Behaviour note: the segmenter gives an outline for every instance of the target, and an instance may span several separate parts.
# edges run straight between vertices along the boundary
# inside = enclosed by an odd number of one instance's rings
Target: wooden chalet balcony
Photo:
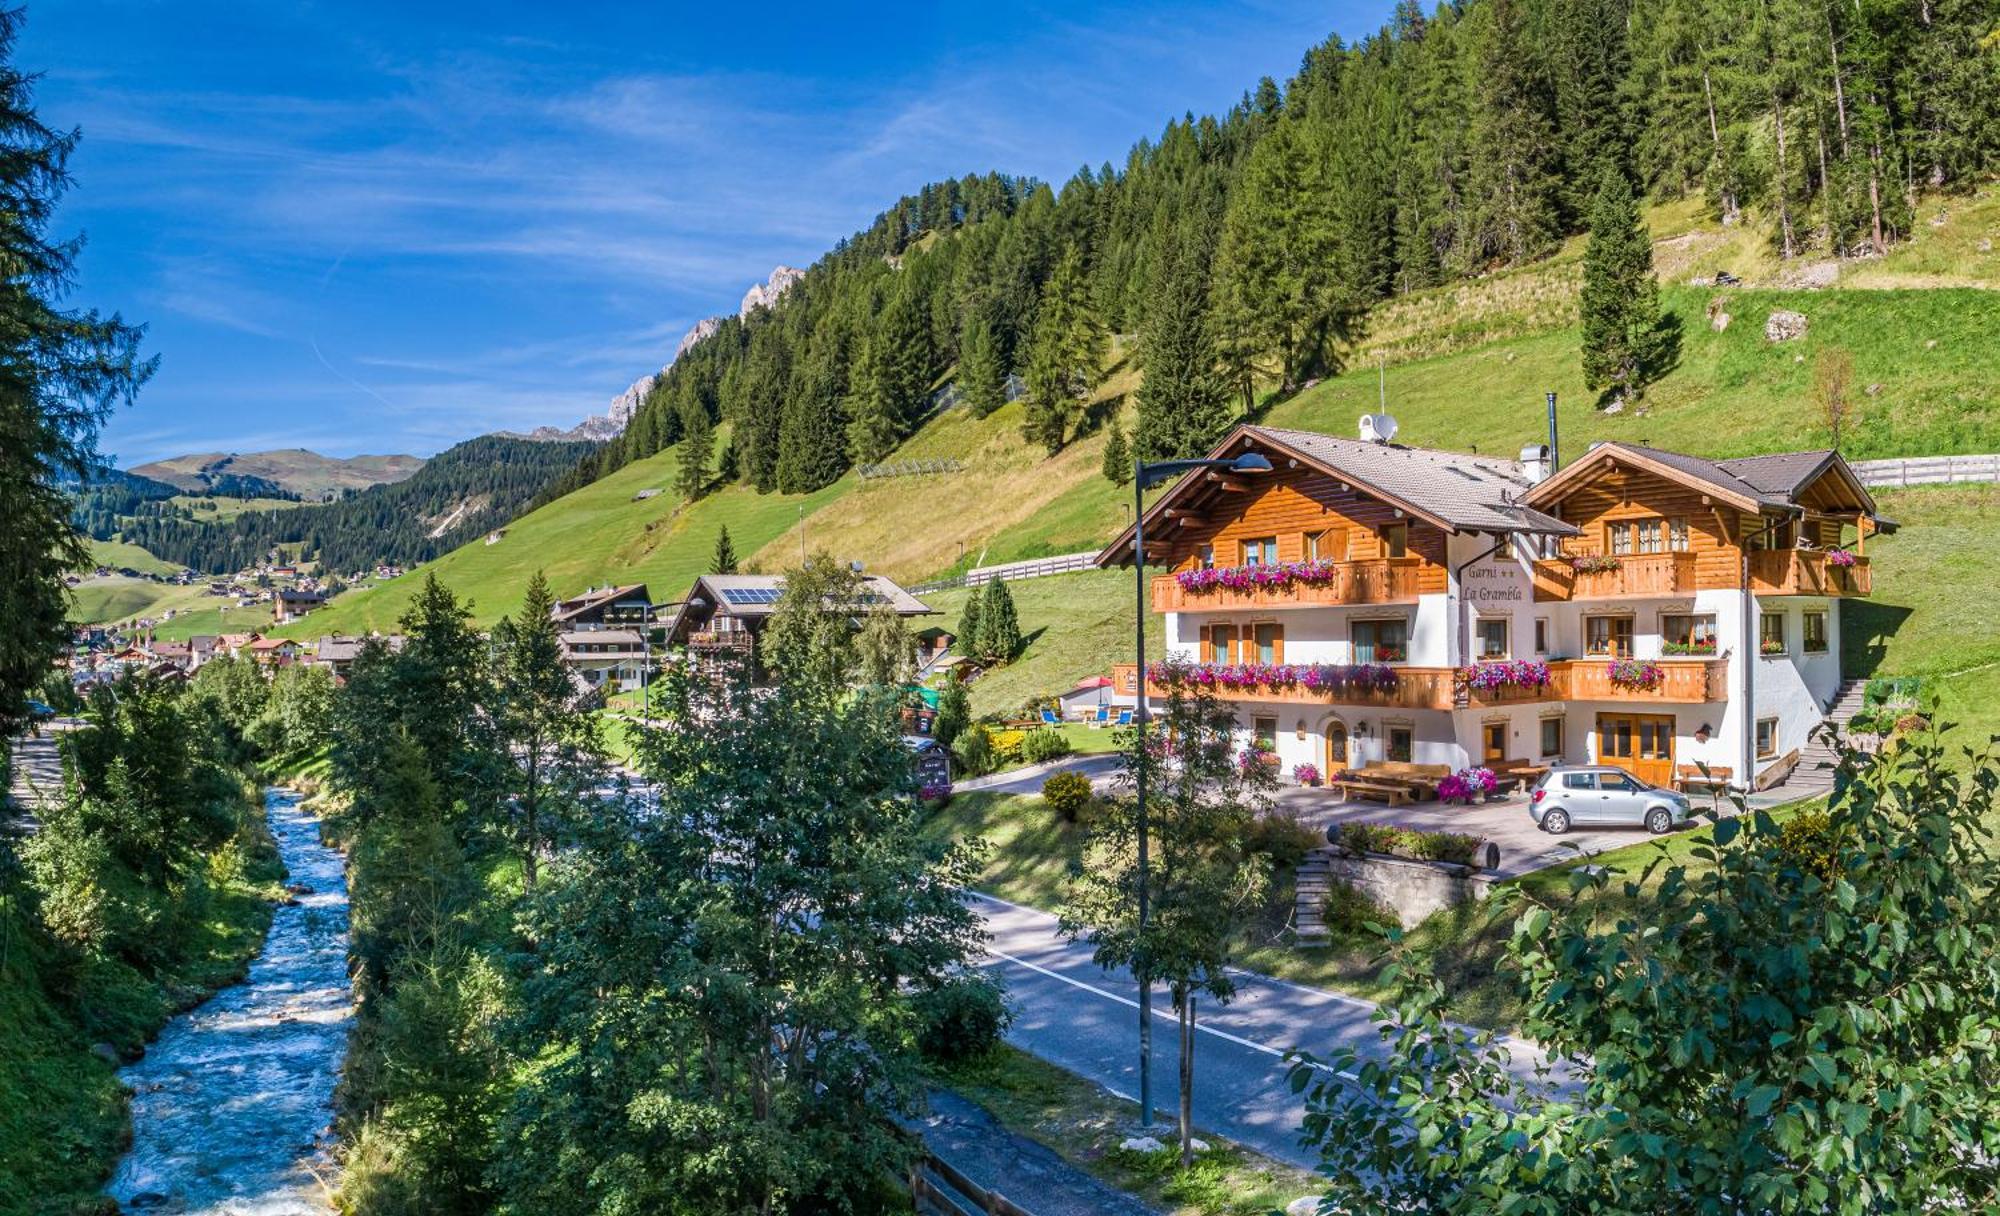
[[[1155,612],[1326,607],[1330,606],[1414,603],[1418,601],[1421,566],[1420,559],[1404,558],[1331,563],[1333,577],[1323,582],[1292,581],[1289,585],[1238,589],[1221,587],[1193,590],[1181,587],[1176,574],[1155,576],[1151,585],[1151,605]]]
[[[1559,602],[1688,594],[1696,590],[1695,555],[1691,552],[1669,553],[1619,556],[1615,569],[1587,572],[1575,570],[1568,557],[1537,560],[1533,566],[1534,600]]]
[[[1750,553],[1749,560],[1751,590],[1758,595],[1785,596],[1789,595],[1866,596],[1872,594],[1872,574],[1866,557],[1855,557],[1853,566],[1834,566],[1823,550],[1769,550]]]
[[[1446,667],[1397,667],[1395,686],[1376,688],[1347,687],[1331,690],[1312,690],[1299,686],[1285,688],[1212,686],[1207,689],[1221,701],[1316,705],[1343,705],[1414,709],[1449,709],[1454,707],[1455,671]],[[1124,697],[1137,693],[1137,665],[1121,664],[1112,667],[1113,691]],[[1165,697],[1168,690],[1157,682],[1148,682],[1148,697]]]
[[[728,631],[700,631],[691,633],[687,639],[690,650],[707,651],[751,650],[753,634],[745,630]]]
[[[1614,682],[1611,678],[1612,660],[1602,659],[1551,661],[1551,699],[1566,701],[1602,701],[1648,703],[1701,703],[1727,700],[1727,659],[1666,659],[1649,661],[1662,671],[1659,683],[1649,688]]]

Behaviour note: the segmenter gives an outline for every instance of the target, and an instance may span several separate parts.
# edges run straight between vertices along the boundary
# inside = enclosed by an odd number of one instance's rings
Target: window
[[[1401,558],[1407,556],[1408,524],[1399,522],[1384,525],[1381,530],[1381,541],[1383,556],[1387,558]]]
[[[1277,541],[1275,537],[1267,537],[1241,541],[1242,561],[1243,566],[1274,565],[1277,561]]]
[[[1808,654],[1826,653],[1829,649],[1827,612],[1814,610],[1803,613],[1803,627],[1802,650]]]
[[[1504,760],[1507,746],[1506,737],[1506,725],[1502,723],[1489,723],[1482,728],[1483,750],[1483,761],[1491,763]]]
[[[1586,634],[1586,652],[1591,655],[1626,658],[1632,655],[1634,628],[1634,619],[1629,616],[1593,616],[1585,618]]]
[[[1389,620],[1362,620],[1353,623],[1353,639],[1354,661],[1358,663],[1392,663],[1406,661],[1408,624],[1404,619]]]
[[[1661,628],[1664,653],[1668,655],[1714,655],[1718,648],[1716,618],[1711,614],[1663,614]]]
[[[1566,789],[1579,790],[1595,790],[1597,786],[1597,774],[1593,772],[1572,772],[1563,774],[1563,784]]]
[[[1251,635],[1254,642],[1255,661],[1264,664],[1275,664],[1282,661],[1282,626],[1275,623],[1260,623],[1251,627]]]
[[[1387,732],[1386,759],[1392,762],[1411,762],[1413,755],[1414,736],[1412,727],[1407,726],[1389,726]]]
[[[1657,554],[1666,552],[1665,521],[1660,519],[1640,520],[1637,525],[1637,551],[1642,554]]]
[[[1546,618],[1535,618],[1534,623],[1534,649],[1536,654],[1547,654],[1551,651],[1550,638],[1550,620]]]
[[[1633,552],[1634,540],[1634,529],[1631,521],[1619,521],[1607,524],[1606,552],[1610,555],[1617,556],[1629,555]]]
[[[1275,753],[1278,727],[1276,717],[1257,717],[1253,719],[1252,734],[1252,745],[1258,752]]]
[[[1208,645],[1205,660],[1214,663],[1228,663],[1233,661],[1236,637],[1236,628],[1232,625],[1212,625],[1207,628]]]
[[[1509,655],[1509,621],[1505,618],[1480,618],[1475,625],[1475,655],[1480,660],[1506,659]]]
[[[1779,720],[1775,718],[1765,718],[1757,720],[1756,729],[1756,750],[1759,759],[1773,757],[1777,751],[1778,730]]]
[[[1781,655],[1787,652],[1785,614],[1781,611],[1766,611],[1760,616],[1760,653],[1766,655]]]
[[[1198,556],[1198,564],[1201,569],[1210,569],[1214,567],[1214,549],[1212,544],[1205,544],[1199,547]]]
[[[1540,720],[1540,755],[1545,758],[1554,758],[1562,756],[1564,752],[1564,720],[1557,716]]]
[[[1676,552],[1688,552],[1691,547],[1687,518],[1676,517],[1668,520],[1668,542],[1670,550]]]

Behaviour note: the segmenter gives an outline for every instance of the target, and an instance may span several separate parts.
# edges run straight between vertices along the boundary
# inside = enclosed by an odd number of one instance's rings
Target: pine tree
[[[1213,332],[1207,267],[1210,249],[1198,230],[1191,228],[1169,234],[1163,230],[1157,243],[1163,247],[1141,326],[1139,358],[1145,374],[1137,391],[1138,413],[1133,448],[1146,461],[1203,455],[1227,430],[1232,413],[1218,368],[1221,360]],[[1129,480],[1130,464],[1125,465],[1124,478]]]
[[[976,417],[988,417],[1006,403],[1006,370],[991,326],[981,317],[976,316],[967,322],[961,337],[957,381],[961,396]]]
[[[1656,375],[1661,315],[1649,233],[1643,224],[1628,179],[1620,170],[1607,170],[1591,210],[1591,231],[1584,259],[1583,282],[1579,299],[1583,335],[1582,366],[1587,387],[1605,390],[1606,398],[1640,397],[1650,376]]]
[[[902,431],[877,352],[877,339],[863,339],[858,357],[850,373],[852,391],[848,405],[847,437],[850,457],[855,464],[872,464],[880,461],[892,451],[900,440]]]
[[[979,625],[982,651],[988,660],[1003,664],[1012,660],[1021,648],[1022,637],[1013,599],[1004,579],[995,577],[986,584]]]
[[[1345,335],[1353,313],[1335,277],[1335,232],[1324,165],[1298,119],[1287,116],[1252,151],[1241,182],[1231,197],[1218,256],[1218,322],[1234,347],[1230,361],[1248,402],[1249,349],[1277,353],[1283,386],[1290,391],[1328,362],[1335,343]]]
[[[1549,94],[1536,70],[1521,0],[1492,0],[1470,11],[1482,19],[1475,36],[1479,102],[1472,131],[1472,197],[1478,200],[1472,248],[1482,258],[1517,264],[1546,254],[1560,235],[1560,182],[1554,166],[1556,152]]]
[[[493,684],[494,719],[511,764],[503,765],[513,832],[522,857],[524,886],[536,886],[540,858],[556,848],[564,821],[575,817],[595,795],[604,770],[594,715],[565,664],[560,634],[553,615],[554,597],[541,570],[530,578],[522,607],[495,632],[497,661]]]
[[[720,575],[738,573],[738,561],[726,523],[719,530],[711,563],[711,573]]]
[[[812,355],[794,377],[785,402],[776,473],[778,490],[790,494],[808,493],[833,483],[849,468],[844,402],[847,343],[837,320],[821,325],[827,332],[815,337]]]
[[[1041,297],[1029,355],[1026,379],[1027,417],[1022,428],[1025,437],[1055,454],[1069,442],[1102,375],[1106,349],[1106,336],[1089,310],[1081,251],[1073,244],[1066,251]]]
[[[983,631],[984,587],[972,587],[961,612],[954,648],[959,655],[974,661],[982,661],[986,653]]]
[[[1131,481],[1133,474],[1133,462],[1121,424],[1115,417],[1111,422],[1109,436],[1102,459],[1102,471],[1104,476],[1116,486],[1123,486]]]
[[[681,407],[682,431],[677,461],[676,486],[685,501],[692,502],[705,495],[709,484],[709,465],[713,450],[714,431],[707,410],[699,395],[690,388],[684,395]]]

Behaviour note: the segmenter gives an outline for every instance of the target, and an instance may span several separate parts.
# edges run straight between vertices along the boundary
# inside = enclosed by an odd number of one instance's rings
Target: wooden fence
[[[919,1212],[935,1213],[939,1216],[1033,1216],[1029,1212],[997,1192],[981,1187],[948,1163],[926,1153],[910,1171],[909,1184],[913,1202]]]
[[[2000,482],[2000,454],[1968,455],[1900,458],[1854,461],[1853,466],[1862,482],[1869,487],[1897,487],[1974,482]]]
[[[974,568],[961,575],[927,582],[911,588],[912,592],[921,593],[959,587],[982,585],[998,577],[1010,581],[1093,569],[1099,551],[1097,550]]]

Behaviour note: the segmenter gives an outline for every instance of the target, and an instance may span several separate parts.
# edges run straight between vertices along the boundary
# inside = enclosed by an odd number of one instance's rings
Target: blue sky
[[[89,235],[74,300],[146,322],[162,368],[137,403],[108,426],[102,448],[126,464],[178,453],[306,446],[330,454],[433,452],[481,432],[572,424],[663,360],[694,319],[728,310],[777,263],[802,265],[924,181],[991,169],[1063,181],[1081,164],[1114,161],[1173,114],[1222,110],[1261,75],[1289,76],[1307,47],[1335,29],[1351,37],[1380,25],[1387,1],[964,6],[371,2],[367,0],[33,0],[19,53],[22,66],[45,73],[37,98],[44,120],[84,131],[59,228]]]

